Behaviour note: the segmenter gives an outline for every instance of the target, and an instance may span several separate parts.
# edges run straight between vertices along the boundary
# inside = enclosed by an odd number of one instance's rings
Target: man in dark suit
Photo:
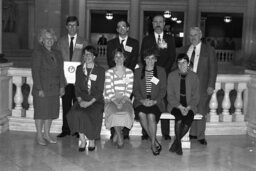
[[[183,47],[181,51],[185,52],[189,56],[190,60],[191,69],[198,75],[200,83],[200,101],[198,107],[198,112],[204,116],[201,120],[194,120],[191,127],[190,132],[190,139],[197,139],[199,143],[203,145],[207,145],[207,142],[205,138],[206,120],[206,116],[208,112],[209,101],[215,87],[215,83],[217,75],[217,61],[214,49],[210,46],[205,44],[201,41],[202,35],[200,28],[196,27],[192,27],[189,31],[189,37],[191,45]]]
[[[139,48],[139,44],[137,40],[132,38],[128,36],[129,28],[129,24],[128,22],[124,20],[120,20],[117,24],[117,26],[116,30],[118,33],[118,37],[108,41],[107,46],[107,60],[109,68],[111,68],[115,66],[114,57],[114,53],[113,55],[114,50],[118,48],[122,48],[124,52],[125,58],[124,66],[134,71],[135,67],[138,62]],[[129,130],[128,128],[124,128],[123,131],[124,139],[129,139]],[[111,128],[111,139],[113,136],[113,131]]]
[[[79,22],[76,16],[69,16],[66,21],[66,28],[68,32],[68,35],[66,35],[60,38],[57,43],[57,48],[61,53],[62,57],[64,61],[72,61],[81,62],[82,53],[82,49],[87,45],[87,42],[81,37],[77,34],[78,30]],[[67,121],[66,116],[68,112],[71,108],[73,104],[76,100],[75,93],[75,89],[73,84],[68,84],[65,88],[65,94],[62,98],[63,116],[63,121],[62,132],[57,136],[60,138],[70,134],[70,130]]]
[[[175,41],[173,36],[171,35],[164,34],[164,30],[165,22],[164,17],[161,15],[155,15],[152,22],[153,25],[154,33],[145,37],[144,38],[142,42],[141,49],[141,60],[143,63],[144,59],[143,53],[146,49],[153,48],[158,48],[159,52],[159,56],[156,64],[164,68],[167,76],[170,71],[175,61],[176,56]],[[167,140],[170,140],[171,138],[169,135],[170,125],[169,120],[161,120],[161,129],[163,137]],[[142,140],[143,139],[147,139],[147,136],[143,130]]]

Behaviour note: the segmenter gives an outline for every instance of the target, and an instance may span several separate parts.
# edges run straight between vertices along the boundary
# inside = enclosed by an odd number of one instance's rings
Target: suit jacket
[[[167,43],[167,48],[162,49],[158,48],[158,46],[154,35],[154,33],[143,38],[140,54],[141,54],[141,61],[143,64],[144,60],[144,56],[143,52],[147,49],[153,48],[157,48],[159,49],[159,55],[160,55],[157,60],[157,65],[163,67],[168,75],[169,71],[170,72],[172,67],[174,63],[176,58],[176,54],[175,41],[173,36],[165,34],[163,36],[164,41]]]
[[[69,48],[68,35],[66,35],[62,37],[58,40],[56,47],[61,53],[62,57],[64,61],[70,61],[70,58],[69,53],[70,55]],[[76,43],[75,43],[72,57],[72,61],[74,61],[81,62],[82,56],[82,49],[88,44],[82,37],[78,36],[77,37]]]
[[[152,84],[151,99],[157,101],[157,105],[162,113],[165,109],[165,107],[164,98],[166,94],[166,75],[165,70],[161,67],[157,66],[157,73],[159,81],[157,85],[156,86],[153,82]],[[146,83],[145,76],[142,80],[141,77],[142,73],[142,69],[141,67],[135,70],[134,80],[134,84],[133,89],[135,99],[134,100],[134,106],[135,108],[141,105],[143,104],[139,101],[147,98],[146,93]]]
[[[76,97],[80,97],[84,100],[86,101],[90,101],[93,98],[95,98],[97,102],[99,102],[104,103],[103,99],[103,95],[105,76],[105,72],[104,68],[101,67],[96,65],[91,73],[97,76],[96,80],[91,80],[91,92],[89,95],[88,91],[87,76],[84,75],[83,69],[83,65],[80,65],[77,67],[76,74],[75,91]]]
[[[210,87],[215,88],[215,84],[217,75],[217,60],[214,49],[211,47],[203,43],[202,42],[199,58],[197,72],[198,78],[199,76],[200,86],[200,101],[198,107],[198,112],[201,114],[205,115],[208,113],[209,101],[210,97],[207,93],[207,88]],[[186,53],[187,53],[188,50],[190,46],[186,46],[182,48],[181,47],[181,52]]]
[[[60,91],[60,87],[61,88],[65,87],[65,80],[63,66],[63,60],[61,56],[60,52],[54,49],[53,48],[51,52],[41,45],[40,45],[33,51],[32,58],[32,74],[33,82],[32,95],[34,96],[38,96],[39,94],[39,90],[43,90],[46,97],[47,96],[52,96],[59,95]]]
[[[195,113],[197,112],[197,106],[199,102],[200,96],[199,79],[197,75],[197,74],[192,71],[188,71],[186,78],[185,76],[186,92],[186,98],[187,106],[190,106],[192,111]],[[175,106],[176,108],[181,104],[180,101],[180,83],[181,77],[179,73],[179,70],[175,70],[169,74],[167,84],[167,95],[168,105],[167,109],[170,113]]]
[[[130,37],[127,38],[126,46],[128,46],[132,48],[130,52],[126,51],[125,50],[124,54],[126,58],[125,63],[124,61],[124,66],[125,66],[130,69],[134,71],[134,69],[135,67],[138,62],[139,48],[139,44],[137,40]],[[109,68],[111,68],[115,66],[114,57],[113,51],[118,48],[122,48],[121,43],[120,45],[119,37],[113,39],[109,41],[108,40],[107,47],[107,60]]]

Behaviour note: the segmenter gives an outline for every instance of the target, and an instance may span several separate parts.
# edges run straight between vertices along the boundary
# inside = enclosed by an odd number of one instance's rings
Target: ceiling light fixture
[[[106,16],[105,16],[107,20],[112,20],[113,18],[113,13],[111,11],[107,11],[106,14]]]
[[[226,23],[230,23],[232,20],[231,16],[225,16],[224,19],[225,24]]]
[[[170,18],[171,16],[171,12],[167,10],[167,11],[164,12],[164,18]]]

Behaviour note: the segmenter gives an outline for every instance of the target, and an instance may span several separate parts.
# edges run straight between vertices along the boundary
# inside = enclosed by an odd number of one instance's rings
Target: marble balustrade
[[[256,80],[254,76],[248,74],[238,75],[224,75],[220,74],[217,78],[215,90],[210,100],[209,105],[209,110],[206,134],[209,135],[222,135],[243,134],[247,134],[248,118],[253,118],[247,115],[253,115],[256,108],[256,105],[251,105],[249,109],[248,108],[249,103],[248,103],[251,99],[249,87],[253,87],[252,82]],[[33,83],[31,73],[31,69],[25,68],[10,68],[7,75],[12,77],[12,83],[15,85],[16,89],[13,99],[14,105],[11,116],[9,116],[9,129],[12,130],[31,131],[35,131],[33,116],[34,109],[33,108],[33,97],[31,94],[31,88],[30,88],[27,100],[28,106],[26,110],[21,106],[24,99],[23,94],[21,88],[24,83],[32,87]],[[52,127],[52,132],[60,132],[62,124],[62,110],[60,110],[60,115],[59,119],[54,120]],[[131,135],[141,135],[141,128],[138,122],[135,122],[133,127],[131,131]],[[104,120],[101,134],[109,134],[104,125]],[[158,129],[157,134],[161,136],[160,125],[158,123]],[[171,135],[175,134],[174,133],[173,128],[173,124],[171,121]],[[232,99],[229,92],[234,91],[236,92]],[[220,97],[219,92],[222,91],[222,97]],[[234,111],[230,110],[233,105]],[[255,131],[253,127],[251,132]],[[62,109],[61,105],[59,109]],[[256,124],[256,116],[255,119]]]

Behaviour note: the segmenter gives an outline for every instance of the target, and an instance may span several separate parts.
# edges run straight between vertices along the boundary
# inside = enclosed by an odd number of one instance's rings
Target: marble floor
[[[0,171],[127,171],[163,171],[167,170],[178,171],[232,171],[256,171],[256,139],[245,135],[221,136],[207,136],[208,146],[203,146],[194,141],[192,142],[190,150],[183,150],[183,156],[179,156],[168,151],[168,147],[171,142],[158,138],[164,148],[159,156],[153,156],[150,149],[150,145],[149,141],[142,140],[137,136],[131,137],[131,139],[125,141],[125,147],[122,149],[116,149],[110,142],[107,137],[101,137],[101,140],[97,141],[97,146],[96,151],[90,152],[78,152],[77,145],[78,138],[70,136],[62,139],[58,139],[58,143],[45,146],[40,146],[35,143],[35,133],[10,131],[0,134]]]

